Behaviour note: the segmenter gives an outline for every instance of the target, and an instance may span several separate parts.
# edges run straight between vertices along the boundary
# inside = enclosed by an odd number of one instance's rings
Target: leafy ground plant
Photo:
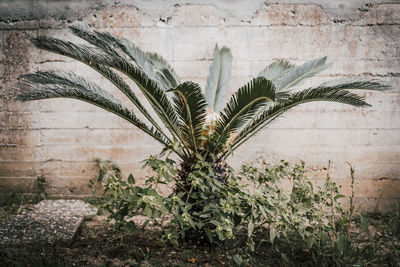
[[[76,74],[67,72],[39,71],[35,73],[22,75],[18,88],[17,99],[25,101],[60,97],[77,99],[90,103],[115,114],[136,126],[164,146],[163,153],[174,153],[179,159],[169,177],[162,177],[174,181],[174,200],[186,208],[173,211],[174,216],[186,222],[178,227],[175,235],[165,237],[172,240],[182,235],[188,222],[195,231],[192,235],[210,239],[216,234],[219,239],[229,238],[237,222],[215,223],[213,227],[202,225],[201,216],[206,216],[205,208],[212,209],[214,201],[221,197],[216,191],[223,192],[229,183],[233,190],[243,190],[235,187],[236,180],[229,177],[226,160],[235,150],[284,112],[300,104],[317,101],[331,101],[361,107],[369,106],[362,96],[355,94],[351,90],[383,90],[389,87],[375,80],[349,79],[339,79],[301,90],[291,90],[303,80],[320,72],[327,68],[326,57],[313,60],[297,66],[285,60],[278,60],[265,68],[249,82],[238,89],[228,98],[228,82],[232,60],[232,56],[229,49],[215,47],[214,56],[204,93],[198,84],[189,81],[181,82],[176,73],[168,63],[158,54],[145,52],[128,40],[103,33],[76,27],[70,27],[73,34],[85,40],[89,44],[77,44],[55,38],[42,36],[29,38],[36,47],[72,58],[86,64],[112,82],[129,99],[146,121],[143,121],[111,94],[94,83]],[[149,218],[157,217],[162,210],[150,213],[150,207],[159,207],[159,197],[151,190],[132,187],[135,192],[149,196],[137,205],[146,205]],[[148,112],[134,92],[121,76],[119,72],[124,74],[135,83],[154,111]],[[109,186],[109,190],[114,192],[116,198],[125,198],[115,187]],[[157,163],[167,168],[173,164],[165,160]],[[122,187],[132,186],[132,178]],[[123,207],[126,213],[136,207]],[[248,223],[250,230],[255,223],[249,219]],[[157,124],[155,114],[163,125]],[[152,166],[156,158],[147,163]],[[213,194],[205,193],[210,189]],[[157,171],[166,171],[157,167]]]
[[[329,172],[323,185],[315,187],[306,170],[304,162],[291,167],[285,160],[276,166],[264,166],[256,167],[250,164],[244,165],[239,174],[231,173],[229,183],[222,184],[214,175],[213,165],[203,160],[198,159],[197,170],[190,175],[193,187],[185,202],[179,195],[183,192],[173,191],[168,197],[157,193],[159,185],[171,183],[176,176],[175,163],[169,159],[164,160],[157,157],[150,157],[145,163],[153,168],[155,175],[146,179],[146,186],[137,186],[132,175],[125,182],[115,175],[105,183],[105,191],[102,207],[110,214],[109,219],[114,221],[113,228],[118,231],[132,232],[139,227],[132,218],[138,215],[146,216],[147,220],[141,227],[145,228],[149,223],[161,230],[161,240],[172,245],[178,250],[183,246],[205,244],[223,248],[227,244],[235,248],[229,260],[232,265],[241,266],[257,265],[261,255],[270,255],[276,263],[297,264],[304,266],[325,266],[357,264],[371,264],[379,260],[364,256],[382,250],[382,244],[365,243],[359,235],[370,237],[368,220],[360,214],[356,213],[350,195],[350,210],[344,211],[339,201],[346,196],[339,193],[339,187],[332,181]],[[396,255],[395,250],[398,243],[391,241],[392,246],[388,246],[388,255]],[[350,166],[351,176],[354,184],[354,168]],[[287,190],[283,189],[282,184],[291,184]],[[205,235],[195,235],[202,231]],[[386,259],[379,259],[381,263]],[[189,258],[185,253],[184,257]]]
[[[0,201],[0,220],[5,218],[10,215],[20,212],[24,208],[31,204],[35,204],[47,198],[46,190],[48,186],[48,184],[44,176],[38,176],[34,184],[34,193],[26,193],[12,192],[5,198]]]
[[[0,246],[0,266],[211,266],[346,266],[400,266],[400,239],[396,234],[398,214],[394,211],[388,216],[361,217],[356,211],[341,212],[340,206],[334,205],[335,230],[328,231],[328,238],[318,246],[316,242],[309,243],[310,237],[316,241],[327,235],[319,228],[331,229],[333,215],[330,203],[333,195],[334,203],[343,197],[335,192],[335,185],[327,181],[320,188],[312,186],[314,195],[322,194],[327,203],[318,204],[320,200],[314,201],[317,197],[309,194],[311,187],[306,170],[301,163],[293,168],[283,162],[277,166],[257,166],[247,165],[234,177],[241,176],[242,184],[256,189],[260,181],[267,181],[268,186],[274,189],[269,198],[279,199],[276,195],[280,192],[282,203],[265,214],[284,214],[280,217],[276,216],[258,228],[260,221],[252,215],[254,229],[249,240],[247,220],[243,222],[240,230],[238,226],[233,230],[234,237],[219,242],[217,238],[215,245],[180,242],[178,247],[167,245],[159,240],[161,236],[166,236],[170,225],[167,220],[163,223],[158,218],[158,223],[163,225],[163,229],[159,226],[153,226],[149,222],[144,230],[124,232],[118,227],[104,226],[106,216],[97,216],[84,222],[71,244],[26,244],[19,246]],[[100,177],[104,178],[104,183],[112,182],[104,173],[110,173],[114,178],[121,179],[117,166],[110,162],[99,162],[104,171]],[[110,207],[113,201],[112,195],[108,193],[96,203],[107,203],[105,207]],[[280,182],[289,181],[292,186],[286,191],[281,188]],[[304,222],[314,222],[304,229],[297,221],[299,217]],[[321,207],[325,212],[321,214],[319,209],[311,209],[311,212],[304,213],[304,205],[308,211],[312,207]],[[252,197],[264,188],[248,191]],[[144,227],[138,218],[136,227]],[[120,221],[131,221],[129,216]],[[346,253],[342,253],[342,248],[347,248]],[[337,242],[339,236],[343,236],[340,242]],[[286,206],[284,213],[279,210]],[[270,225],[275,225],[273,231]],[[310,205],[310,198],[314,204]],[[342,247],[340,243],[347,244]],[[228,207],[224,202],[224,208]],[[171,216],[167,219],[171,222]],[[258,217],[262,219],[262,214]]]

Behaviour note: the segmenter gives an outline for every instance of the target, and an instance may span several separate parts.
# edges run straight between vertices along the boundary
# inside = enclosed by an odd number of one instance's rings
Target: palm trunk
[[[207,205],[211,202],[219,202],[219,197],[218,193],[211,195],[206,201],[200,202],[197,199],[190,197],[194,194],[198,193],[200,189],[193,187],[191,182],[187,179],[193,170],[194,171],[195,162],[186,161],[188,162],[182,162],[178,176],[178,179],[183,182],[183,186],[176,185],[175,190],[177,194],[182,192],[184,193],[180,198],[184,203],[192,205],[189,212],[192,216],[196,218],[194,213],[199,212],[201,213],[206,205]],[[229,181],[229,174],[226,162],[221,161],[213,163],[213,173],[209,175],[218,180],[223,186],[227,186]],[[191,228],[191,229],[185,231],[185,242],[194,243],[208,243],[208,245],[211,245],[204,230],[200,228],[200,230]],[[203,218],[197,218],[197,219],[201,220]]]

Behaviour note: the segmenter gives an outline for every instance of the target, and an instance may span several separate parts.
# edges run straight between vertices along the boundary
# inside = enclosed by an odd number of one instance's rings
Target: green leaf
[[[291,263],[290,259],[288,257],[285,253],[281,253],[281,256],[284,261],[284,262],[289,263]]]
[[[165,59],[157,53],[149,52],[145,52],[128,40],[129,39],[115,37],[109,33],[105,32],[103,33],[95,31],[89,31],[80,27],[70,26],[71,31],[77,36],[98,47],[100,47],[107,52],[121,57],[125,54],[131,58],[136,64],[150,79],[154,80],[165,90],[177,86],[179,83],[179,79],[175,72]]]
[[[173,237],[169,240],[177,247],[179,246],[179,242],[178,242],[177,238]]]
[[[269,234],[270,236],[270,240],[271,244],[273,244],[276,237],[276,229],[272,226],[271,225]]]
[[[217,232],[218,237],[220,241],[222,241],[226,239],[223,233],[221,232]]]
[[[125,228],[128,232],[132,232],[136,230],[137,228],[134,222],[133,221],[129,221],[125,226]]]
[[[221,146],[225,144],[230,134],[236,131],[255,115],[257,111],[268,103],[275,101],[275,87],[272,82],[262,77],[258,77],[239,89],[231,98],[222,112],[220,117],[216,122],[216,126],[213,134],[211,137],[211,142],[214,147],[211,151],[215,151]]]
[[[54,98],[61,98],[59,97],[77,99],[95,105],[108,111],[128,121],[162,143],[167,144],[168,142],[159,131],[149,127],[140,120],[118,100],[109,93],[101,88],[96,84],[82,77],[70,72],[43,72],[39,71],[33,74],[21,75],[22,80],[19,84],[20,92],[16,99],[24,101]]]
[[[201,222],[198,222],[197,224],[197,228],[199,229],[203,229],[202,228],[205,224]]]
[[[205,228],[204,230],[206,234],[208,239],[210,242],[211,243],[213,243],[214,239],[213,241],[213,235],[212,231],[208,228]]]
[[[153,212],[151,207],[147,206],[146,206],[144,210],[145,214],[148,218],[152,218]]]
[[[321,235],[321,244],[324,245],[329,241],[329,237],[328,233],[324,232],[322,232]]]
[[[299,66],[294,67],[289,70],[283,74],[280,78],[274,81],[277,91],[283,91],[292,87],[297,84],[304,79],[312,76],[326,69],[329,65],[325,65],[327,57],[323,57],[321,58],[309,61]]]
[[[31,40],[37,47],[74,58],[81,58],[82,61],[103,65],[116,69],[127,75],[132,80],[133,80],[151,105],[158,116],[167,128],[176,138],[181,139],[181,136],[177,124],[177,119],[176,114],[170,102],[165,93],[154,80],[150,79],[143,71],[125,58],[116,51],[112,49],[111,45],[100,39],[94,40],[95,35],[86,30],[83,36],[77,35],[83,38],[89,36],[86,40],[98,46],[99,47],[89,47],[81,45],[76,45],[72,43],[53,38],[45,37],[31,38]],[[178,150],[174,150],[178,155],[183,156]],[[167,145],[170,145],[170,141]]]
[[[123,195],[125,199],[129,198],[129,192],[127,190],[123,190],[122,192],[122,196]]]
[[[312,236],[310,236],[306,238],[306,241],[305,239],[307,249],[311,249],[315,241],[314,237]]]
[[[132,174],[129,175],[127,180],[129,184],[134,185],[135,184],[135,180]]]
[[[349,78],[339,78],[341,79],[330,80],[332,81],[325,82],[318,86],[318,87],[322,88],[326,88],[326,90],[371,90],[380,91],[389,90],[391,87],[387,84],[381,81],[373,79],[369,79]]]
[[[286,60],[279,60],[277,61],[272,63],[263,70],[258,74],[258,77],[263,77],[269,80],[273,81],[280,77],[286,72],[291,69],[295,67],[296,66],[292,64]]]
[[[342,194],[337,194],[334,198],[335,202],[337,199],[343,198],[346,196]]]
[[[190,226],[194,229],[196,229],[196,225],[194,221],[193,220],[189,218],[189,222]]]
[[[251,219],[248,224],[248,237],[250,238],[254,230],[254,225]]]
[[[214,224],[215,226],[219,226],[222,224],[218,221],[214,220],[210,220],[210,223]]]
[[[234,150],[267,125],[286,111],[298,105],[310,102],[319,101],[328,101],[352,105],[358,107],[370,106],[364,99],[363,97],[344,89],[344,88],[351,89],[351,83],[347,86],[337,87],[338,86],[328,87],[324,85],[303,90],[292,94],[286,103],[278,103],[271,106],[265,110],[257,117],[253,119],[244,127],[241,130],[234,140],[232,146]],[[363,86],[369,90],[374,86],[366,82]],[[378,88],[379,83],[374,83],[375,88]]]
[[[192,151],[197,152],[198,143],[202,132],[206,113],[206,104],[205,99],[200,87],[196,84],[191,82],[186,82],[181,84],[177,87],[168,91],[175,93],[173,98],[174,104],[175,109],[179,119],[179,126],[183,136],[184,142],[191,145],[189,147]]]
[[[214,51],[214,57],[213,62],[210,68],[210,72],[205,90],[205,96],[208,107],[213,110],[217,113],[223,108],[224,103],[227,93],[227,87],[230,75],[232,59],[230,49],[224,47],[220,50],[216,44]]]
[[[335,242],[335,247],[337,251],[339,256],[341,256],[345,254],[347,252],[349,252],[350,247],[350,243],[344,235],[340,235],[336,241]]]
[[[159,218],[162,214],[162,212],[158,210],[153,210],[152,214],[152,218],[155,219]]]
[[[162,133],[161,129],[140,102],[127,83],[123,80],[121,76],[116,73],[110,68],[98,63],[97,61],[109,60],[110,55],[96,48],[83,45],[79,45],[53,38],[41,36],[37,38],[28,38],[32,43],[39,48],[70,57],[83,63],[86,64],[101,74],[111,82],[125,94],[135,105],[142,114]],[[79,32],[83,35],[90,39],[89,42],[100,45],[104,48],[107,48],[106,51],[117,57],[121,57],[120,55],[111,49],[107,43],[99,41],[97,37],[93,33],[79,29]]]

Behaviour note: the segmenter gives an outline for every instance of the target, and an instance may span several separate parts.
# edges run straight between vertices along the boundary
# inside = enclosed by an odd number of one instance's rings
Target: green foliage
[[[400,206],[397,202],[396,205],[392,212],[389,213],[389,224],[391,229],[391,233],[396,237],[399,239],[400,239]]]
[[[35,190],[36,198],[42,200],[47,198],[47,194],[46,190],[48,187],[48,183],[45,178],[44,176],[38,176],[35,182]]]
[[[218,113],[222,110],[224,103],[223,101],[226,99],[228,90],[228,83],[230,76],[231,67],[232,61],[232,55],[229,48],[224,47],[220,50],[216,44],[214,51],[213,61],[210,67],[210,74],[208,78],[205,90],[206,94],[205,97],[208,107]]]
[[[103,186],[107,184],[109,180],[113,178],[120,179],[121,179],[121,171],[117,164],[116,164],[109,160],[104,161],[100,159],[95,159],[95,163],[99,168],[99,174],[97,178],[90,181],[89,185],[92,189],[96,182],[100,182]]]
[[[70,27],[73,34],[90,44],[77,44],[55,38],[42,36],[28,38],[36,47],[71,58],[86,64],[110,81],[135,105],[142,116],[138,116],[105,90],[94,83],[76,74],[63,72],[39,71],[35,73],[22,75],[15,98],[24,101],[60,97],[76,99],[90,103],[121,117],[152,137],[170,150],[177,154],[186,167],[196,162],[196,155],[200,153],[208,162],[224,160],[249,138],[264,128],[273,120],[288,110],[300,104],[315,101],[332,101],[360,107],[369,106],[363,97],[351,92],[355,89],[376,90],[383,90],[390,87],[375,80],[345,79],[322,83],[318,86],[307,88],[301,91],[290,91],[305,79],[311,77],[327,68],[326,57],[313,60],[297,66],[281,59],[272,63],[259,73],[258,77],[241,87],[227,100],[229,77],[233,58],[229,49],[215,47],[214,56],[204,93],[200,86],[189,81],[181,83],[176,73],[168,63],[158,54],[143,51],[127,39],[115,37],[110,34],[88,30],[78,27]],[[138,89],[155,112],[148,112],[135,93],[118,73],[123,73],[137,85]],[[154,113],[162,124],[157,123]],[[212,154],[218,157],[212,160]]]
[[[23,193],[13,192],[8,195],[7,198],[2,199],[0,203],[0,220],[6,217],[9,215],[14,214],[19,212],[28,205],[35,204],[47,198],[47,194],[46,190],[48,187],[48,183],[43,175],[36,178],[34,185],[34,189],[33,193]]]
[[[189,81],[181,83],[174,70],[160,55],[144,51],[126,39],[77,27],[70,27],[72,33],[89,44],[79,44],[43,36],[28,38],[36,47],[80,61],[95,70],[119,89],[136,107],[140,115],[136,114],[104,89],[80,76],[72,73],[44,71],[23,75],[15,98],[24,101],[60,97],[77,99],[95,105],[124,119],[163,145],[162,157],[151,157],[144,162],[157,173],[146,180],[144,186],[138,186],[133,176],[129,176],[127,180],[122,180],[120,170],[110,163],[99,163],[101,171],[97,180],[102,182],[105,192],[104,208],[110,212],[110,219],[114,219],[116,228],[128,231],[136,229],[135,223],[127,218],[138,215],[146,215],[149,221],[163,228],[163,240],[177,246],[179,242],[204,238],[202,242],[214,244],[234,239],[245,233],[249,251],[254,251],[258,245],[256,236],[265,236],[260,242],[269,243],[278,249],[278,244],[285,244],[291,247],[290,253],[279,252],[283,260],[295,262],[294,256],[305,249],[310,256],[310,261],[316,263],[333,262],[346,257],[350,250],[346,235],[338,228],[348,230],[348,225],[353,219],[353,213],[336,222],[342,211],[337,201],[341,197],[335,184],[328,177],[324,186],[316,189],[306,176],[303,163],[290,169],[286,161],[275,167],[266,167],[260,170],[252,166],[244,166],[240,175],[234,174],[224,161],[240,146],[289,109],[308,102],[321,101],[337,102],[358,107],[370,106],[364,98],[351,90],[384,90],[390,87],[376,80],[340,79],[300,90],[291,90],[305,79],[317,74],[327,68],[326,57],[315,59],[297,66],[283,60],[275,61],[262,70],[257,77],[238,89],[229,99],[225,99],[233,56],[228,48],[215,48],[214,56],[204,93],[199,85]],[[123,74],[134,83],[149,105],[143,104],[119,73]],[[166,197],[158,193],[159,185],[173,185],[173,192]],[[283,191],[278,184],[284,180],[289,180],[293,187],[290,192]],[[169,153],[175,153],[179,161],[168,159]],[[247,262],[244,258],[236,257],[236,262]],[[144,106],[150,106],[154,112],[148,112]],[[166,227],[162,222],[166,219],[170,220]]]
[[[151,167],[155,174],[145,180],[145,186],[138,186],[131,174],[125,182],[115,175],[104,185],[105,193],[105,203],[103,207],[111,213],[109,219],[115,219],[114,229],[128,232],[136,230],[138,226],[130,218],[140,214],[148,217],[144,227],[150,222],[154,225],[158,225],[162,230],[161,240],[178,248],[184,242],[201,242],[217,245],[227,241],[238,242],[238,246],[245,248],[231,259],[232,264],[243,265],[248,264],[252,253],[266,249],[275,251],[275,256],[289,264],[300,263],[304,265],[330,266],[334,264],[341,265],[357,262],[364,248],[352,244],[349,237],[349,227],[357,223],[359,229],[368,235],[368,220],[360,215],[354,215],[354,206],[348,212],[344,212],[339,201],[346,196],[339,194],[339,187],[331,180],[329,172],[323,185],[316,187],[310,179],[303,162],[292,167],[285,160],[275,166],[262,166],[258,168],[250,164],[243,165],[240,172],[236,174],[228,167],[230,174],[229,182],[215,178],[215,165],[198,156],[198,160],[185,181],[177,179],[176,163],[169,158],[151,157],[145,161],[145,165]],[[176,189],[165,197],[157,191],[161,184],[173,185]],[[281,184],[291,184],[290,189],[285,190]],[[351,167],[353,179],[355,168]]]

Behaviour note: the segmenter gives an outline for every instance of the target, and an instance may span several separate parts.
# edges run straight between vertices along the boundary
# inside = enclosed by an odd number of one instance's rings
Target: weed
[[[36,178],[34,185],[34,192],[30,194],[26,193],[22,193],[14,192],[10,193],[7,198],[0,202],[0,220],[3,219],[12,214],[16,214],[29,205],[35,204],[47,198],[46,190],[48,186],[46,179],[42,176]]]

